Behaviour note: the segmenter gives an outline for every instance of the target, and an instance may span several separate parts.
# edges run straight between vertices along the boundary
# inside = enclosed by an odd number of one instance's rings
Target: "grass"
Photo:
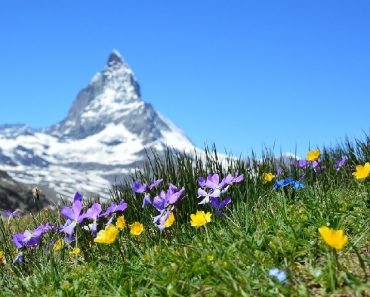
[[[370,138],[364,141],[347,142],[334,149],[323,149],[321,155],[321,162],[325,169],[317,174],[312,168],[300,169],[288,165],[286,160],[277,160],[267,151],[263,153],[262,161],[254,157],[247,160],[221,160],[214,148],[206,150],[206,156],[192,158],[180,153],[166,152],[164,158],[154,154],[142,168],[134,173],[131,179],[112,189],[112,199],[116,201],[123,199],[130,205],[124,213],[127,223],[138,221],[144,224],[146,230],[139,236],[131,236],[128,228],[120,232],[118,240],[112,245],[95,244],[89,232],[78,226],[77,231],[77,244],[81,250],[80,254],[72,256],[68,253],[76,244],[55,252],[49,242],[62,238],[59,232],[50,232],[45,234],[40,245],[23,251],[25,258],[24,264],[11,265],[17,253],[11,241],[12,234],[33,229],[46,222],[58,226],[64,223],[58,211],[42,211],[8,221],[4,219],[0,220],[0,251],[4,252],[6,262],[0,265],[0,296],[327,296],[370,296],[370,180],[359,182],[352,175],[356,165],[370,161]],[[209,205],[198,205],[197,190],[197,178],[217,171],[223,178],[228,173],[245,175],[244,181],[231,187],[228,192],[232,197],[232,202],[227,208],[223,217],[212,214],[212,222],[202,227],[196,228],[190,226],[190,215],[198,210],[213,211]],[[169,182],[186,189],[185,197],[175,210],[176,223],[161,233],[152,223],[152,217],[157,212],[151,207],[141,209],[142,195],[133,193],[131,187],[132,181],[136,180],[148,182],[162,177],[164,181],[154,194],[167,187]],[[304,188],[297,190],[289,188],[273,190],[274,182],[264,184],[262,176],[265,172],[276,172],[277,166],[283,166],[284,175],[297,179],[303,176]],[[348,244],[341,250],[335,251],[320,238],[318,228],[327,225],[335,229],[342,229],[349,238]],[[281,284],[267,274],[274,266],[286,272],[287,280]],[[333,166],[335,160],[342,155],[348,156],[349,160],[337,173]],[[85,201],[87,208],[93,201]]]

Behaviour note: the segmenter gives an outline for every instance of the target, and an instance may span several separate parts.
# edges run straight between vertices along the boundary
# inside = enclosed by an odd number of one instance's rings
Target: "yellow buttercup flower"
[[[60,251],[64,246],[64,240],[62,239],[58,239],[60,240],[57,240],[53,246],[53,250],[56,251]]]
[[[266,173],[264,173],[263,176],[263,182],[264,184],[270,182],[274,179],[275,176],[270,172]]]
[[[309,161],[314,161],[318,160],[318,159],[320,156],[320,150],[318,149],[314,149],[316,150],[309,151],[307,154],[306,159]]]
[[[363,166],[361,165],[357,165],[356,167],[356,171],[351,174],[354,175],[356,179],[360,180],[364,180],[365,179],[369,176],[370,172],[370,163],[368,162],[366,162]]]
[[[126,224],[126,222],[124,217],[123,215],[119,217],[118,217],[116,221],[116,226],[119,230],[123,230],[125,228]]]
[[[175,221],[175,218],[173,212],[171,212],[169,216],[165,222],[164,225],[166,228],[171,227]]]
[[[0,253],[0,264],[2,264],[6,261],[4,261],[5,259],[4,258],[4,254],[1,250]]]
[[[81,251],[80,248],[77,247],[75,248],[71,251],[69,253],[70,256],[74,256],[80,254]]]
[[[130,229],[130,233],[133,235],[137,236],[141,234],[144,230],[144,228],[143,224],[142,224],[138,222],[133,222],[135,223],[131,224]]]
[[[94,242],[104,244],[111,244],[115,241],[118,234],[118,229],[117,227],[113,225],[109,225],[103,230],[99,231],[95,239],[94,238]]]
[[[211,218],[212,214],[209,212],[205,213],[204,211],[197,211],[196,214],[192,214],[190,215],[191,221],[191,226],[196,227],[204,226],[205,225],[210,222],[211,222]]]
[[[343,230],[334,230],[329,228],[325,226],[323,226],[318,229],[321,236],[325,243],[331,247],[339,250],[343,248],[346,244],[348,241],[348,237],[345,235]]]

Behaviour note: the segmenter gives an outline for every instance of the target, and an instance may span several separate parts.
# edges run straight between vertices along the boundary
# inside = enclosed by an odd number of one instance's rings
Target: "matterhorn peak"
[[[122,56],[118,50],[114,49],[113,50],[109,56],[108,59],[107,64],[108,66],[119,65],[123,64],[123,60]]]

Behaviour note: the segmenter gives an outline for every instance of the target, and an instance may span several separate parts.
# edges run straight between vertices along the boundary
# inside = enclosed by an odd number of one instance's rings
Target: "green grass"
[[[366,296],[370,290],[370,180],[359,182],[352,175],[356,165],[370,161],[370,142],[367,137],[366,141],[347,142],[338,148],[322,151],[322,164],[326,167],[322,173],[316,173],[311,169],[304,170],[287,166],[272,157],[269,152],[264,152],[262,160],[257,162],[255,158],[244,160],[230,160],[222,165],[215,149],[206,150],[206,158],[192,159],[185,155],[168,152],[164,157],[152,156],[141,170],[137,171],[130,180],[112,190],[112,200],[124,199],[130,205],[124,214],[127,222],[140,221],[145,225],[145,233],[136,237],[130,235],[127,228],[121,232],[115,245],[95,245],[89,232],[79,228],[77,232],[81,255],[70,257],[68,247],[56,253],[50,246],[50,241],[60,238],[60,234],[51,232],[45,235],[40,246],[25,251],[25,264],[13,266],[12,262],[17,253],[11,242],[11,235],[47,222],[57,225],[64,223],[57,210],[27,215],[10,222],[2,220],[0,224],[0,251],[4,251],[7,264],[0,265],[0,296],[324,296]],[[197,210],[212,211],[210,207],[198,205],[197,190],[197,178],[216,171],[224,176],[228,173],[244,174],[245,180],[240,184],[232,186],[228,193],[233,197],[224,217],[212,216],[212,222],[203,227],[197,228],[190,227],[190,214]],[[186,196],[175,211],[176,222],[162,233],[150,222],[155,211],[149,207],[141,209],[142,195],[134,195],[130,187],[132,180],[150,181],[162,177],[164,182],[158,191],[167,187],[169,182],[186,188]],[[296,179],[304,174],[305,189],[295,190],[273,190],[273,183],[263,185],[262,174],[269,171],[275,172],[278,165],[284,166],[285,175]],[[321,240],[318,230],[323,224],[335,229],[343,229],[349,238],[348,245],[336,253]],[[276,267],[287,272],[287,282],[279,283],[268,276],[268,269]],[[349,157],[348,164],[338,172],[332,167],[336,158],[344,154]]]

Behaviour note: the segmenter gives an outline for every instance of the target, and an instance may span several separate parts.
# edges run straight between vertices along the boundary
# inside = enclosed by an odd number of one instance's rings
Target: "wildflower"
[[[13,265],[22,264],[24,261],[24,256],[22,252],[20,252],[20,254],[19,252],[13,262]]]
[[[338,172],[340,169],[340,168],[344,166],[348,160],[348,157],[344,156],[340,157],[342,158],[337,159],[334,166]]]
[[[122,215],[123,216],[119,216],[116,221],[116,226],[119,230],[123,230],[125,228],[126,222],[124,216]]]
[[[207,180],[202,177],[198,178],[198,183],[201,188],[198,189],[198,198],[205,197],[197,204],[205,204],[210,202],[211,197],[217,198],[221,196],[221,194],[226,192],[231,185],[242,182],[244,179],[243,175],[238,176],[234,176],[229,173],[220,183],[220,176],[216,173],[208,175]],[[207,193],[206,189],[210,189]]]
[[[64,240],[62,239],[58,239],[53,246],[53,250],[56,251],[60,251],[64,246]]]
[[[39,244],[43,234],[53,229],[55,227],[48,225],[42,225],[38,227],[33,231],[31,231],[27,230],[22,233],[20,233],[14,234],[12,240],[17,249],[19,249],[23,247],[27,247],[36,246]]]
[[[118,229],[117,227],[113,225],[109,225],[103,230],[99,231],[95,239],[94,238],[94,242],[104,244],[111,244],[115,241],[118,234]]]
[[[171,212],[164,224],[165,227],[167,228],[172,226],[175,221],[175,218],[173,212]]]
[[[143,208],[147,205],[152,204],[151,199],[149,192],[154,188],[161,184],[163,180],[164,179],[161,179],[154,181],[152,184],[148,185],[144,183],[144,184],[139,183],[141,182],[134,182],[132,188],[135,193],[144,193],[144,197],[142,205],[142,209]]]
[[[204,211],[197,211],[196,214],[192,214],[190,215],[191,221],[191,226],[196,227],[204,226],[205,225],[210,222],[211,222],[211,218],[212,214],[209,212],[205,213]]]
[[[364,180],[365,179],[369,176],[370,172],[370,163],[368,162],[366,162],[363,166],[361,165],[357,165],[356,167],[356,171],[351,174],[354,175],[356,179],[360,180]]]
[[[314,161],[318,160],[318,159],[320,156],[320,150],[318,149],[314,149],[316,150],[309,151],[306,156],[306,159],[309,161]]]
[[[153,206],[161,213],[153,218],[153,223],[162,231],[165,227],[165,223],[168,218],[175,207],[175,204],[182,199],[185,192],[185,188],[178,189],[177,187],[170,183],[168,191],[167,192],[161,191],[160,195],[154,197],[153,202]]]
[[[138,222],[134,222],[130,227],[130,234],[137,236],[138,236],[144,231],[144,227],[143,224],[142,224]]]
[[[296,190],[302,188],[304,188],[304,186],[303,182],[299,181],[295,181],[292,177],[287,177],[287,178],[280,180],[276,181],[276,182],[273,188],[275,189],[275,190],[280,188],[284,188],[290,185]]]
[[[282,283],[286,281],[287,277],[286,273],[283,271],[277,268],[271,268],[269,271],[269,276],[274,278],[280,283]]]
[[[324,168],[320,163],[320,162],[318,159],[317,161],[313,161],[311,164],[311,166],[314,170],[317,173],[321,172]]]
[[[277,176],[279,176],[283,174],[284,172],[283,168],[280,166],[277,168],[276,175]]]
[[[75,248],[69,252],[69,255],[72,256],[76,256],[76,255],[80,254],[81,251],[80,248],[77,247]]]
[[[273,180],[275,176],[270,172],[266,173],[264,173],[263,176],[263,183],[265,184],[272,181]]]
[[[65,233],[71,236],[74,232],[75,227],[79,224],[81,224],[86,217],[86,214],[81,214],[82,208],[82,203],[79,197],[81,197],[76,192],[75,198],[72,205],[72,208],[68,207],[64,207],[60,212],[62,216],[68,219],[65,224],[65,225],[61,227],[60,231]]]
[[[304,188],[304,185],[302,181],[294,181],[292,185],[293,187],[293,189],[297,190],[301,188]]]
[[[3,251],[0,251],[0,265],[5,263],[5,259]]]
[[[8,219],[9,221],[12,218],[16,218],[20,216],[22,213],[23,212],[19,209],[17,209],[13,211],[10,209],[9,209],[5,211],[1,211],[0,213],[3,217]]]
[[[68,236],[64,238],[64,242],[68,245],[72,245],[70,244],[76,240],[76,238],[72,235],[70,236]]]
[[[220,202],[219,198],[211,197],[210,200],[212,206],[215,210],[215,213],[218,215],[222,216],[224,215],[221,210],[229,204],[231,203],[231,197],[227,197],[227,198],[221,201]]]
[[[73,202],[79,201],[82,202],[82,198],[83,198],[81,193],[77,192],[76,191]]]
[[[98,217],[106,217],[111,214],[113,213],[122,212],[128,207],[127,203],[122,200],[122,201],[119,202],[119,204],[112,203],[111,206],[109,206],[105,212],[99,215],[101,216]]]
[[[338,250],[342,249],[346,244],[348,241],[348,237],[345,235],[343,230],[334,230],[329,228],[325,226],[323,226],[318,229],[321,236],[327,245]]]
[[[297,160],[295,163],[296,166],[300,168],[305,168],[309,166],[309,162],[306,160]]]
[[[85,217],[93,221],[91,228],[92,234],[95,235],[96,235],[97,231],[97,220],[102,210],[102,208],[100,204],[98,203],[94,203],[86,212]]]

